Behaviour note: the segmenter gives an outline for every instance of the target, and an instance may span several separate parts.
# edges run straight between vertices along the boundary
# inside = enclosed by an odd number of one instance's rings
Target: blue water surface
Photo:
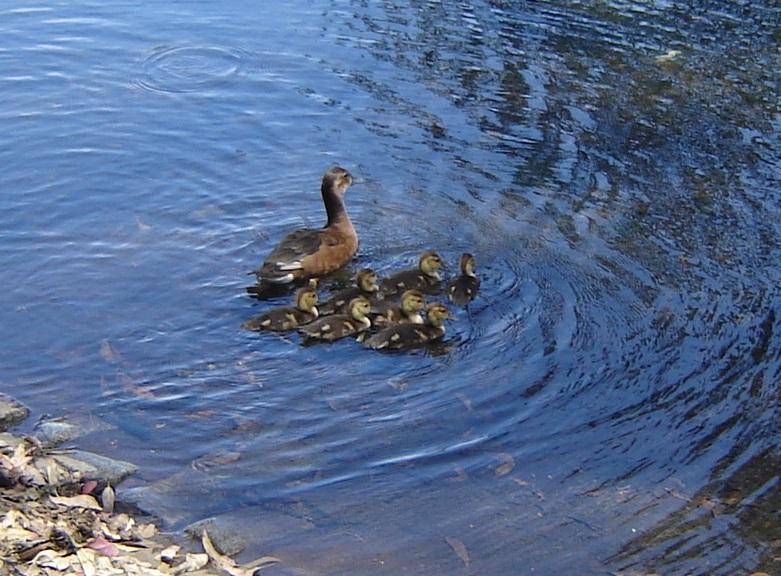
[[[112,427],[77,440],[79,446],[139,464],[139,472],[118,488],[176,532],[205,517],[223,518],[242,534],[247,559],[268,553],[282,560],[265,574],[559,574],[577,567],[577,574],[739,574],[778,568],[779,455],[781,122],[779,115],[781,11],[773,2],[475,2],[314,0],[310,2],[34,2],[6,0],[0,8],[0,259],[1,303],[0,389],[31,407],[27,430],[43,415],[90,415]],[[323,224],[319,178],[332,165],[343,165],[359,178],[346,197],[362,246],[343,278],[366,265],[384,274],[413,265],[422,250],[438,249],[454,275],[461,252],[475,253],[482,291],[468,309],[456,309],[441,347],[401,354],[376,354],[348,341],[305,348],[298,337],[245,332],[240,323],[289,297],[260,301],[246,294],[252,270],[289,228]]]

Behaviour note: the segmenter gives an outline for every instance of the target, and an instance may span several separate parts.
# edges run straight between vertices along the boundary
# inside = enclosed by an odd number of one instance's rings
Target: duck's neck
[[[327,215],[327,227],[350,223],[350,219],[348,215],[342,198],[332,189],[324,186],[322,189],[322,195]]]

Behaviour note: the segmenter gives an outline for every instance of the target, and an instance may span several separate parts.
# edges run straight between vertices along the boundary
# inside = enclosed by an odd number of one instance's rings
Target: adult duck
[[[261,282],[276,284],[286,284],[306,278],[319,277],[337,270],[347,264],[357,251],[358,245],[358,237],[345,206],[344,195],[353,182],[353,177],[345,168],[333,167],[326,171],[322,180],[321,193],[327,216],[327,221],[324,227],[319,229],[297,229],[287,234],[277,246],[269,253],[264,262],[255,272]]]

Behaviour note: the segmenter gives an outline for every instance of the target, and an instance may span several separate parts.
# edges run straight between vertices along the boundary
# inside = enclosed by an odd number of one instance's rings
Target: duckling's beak
[[[352,179],[352,185],[361,184],[365,183],[366,181],[366,179],[361,177],[353,176]]]

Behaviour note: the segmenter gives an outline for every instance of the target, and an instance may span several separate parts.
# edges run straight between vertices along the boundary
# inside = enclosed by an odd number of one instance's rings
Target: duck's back
[[[335,314],[327,316],[323,316],[313,323],[303,326],[299,331],[307,337],[322,340],[331,341],[336,340],[356,333],[363,328],[362,324],[349,316],[345,314]]]
[[[245,329],[258,331],[259,330],[283,331],[292,330],[309,322],[313,321],[317,316],[313,313],[309,312],[292,307],[285,307],[269,311],[245,322],[243,326]]]
[[[480,286],[480,282],[479,278],[472,276],[462,275],[452,281],[448,286],[447,292],[450,300],[455,304],[461,306],[465,306],[474,299]]]
[[[444,329],[430,325],[408,324],[394,324],[378,332],[365,340],[364,345],[370,348],[377,349],[397,349],[417,347],[425,344],[440,337],[444,334]]]

